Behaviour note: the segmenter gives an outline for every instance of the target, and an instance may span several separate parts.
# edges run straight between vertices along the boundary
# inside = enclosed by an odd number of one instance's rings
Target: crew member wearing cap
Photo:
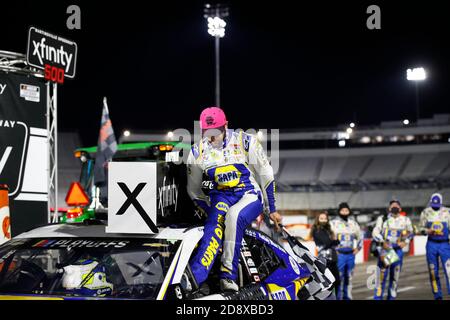
[[[275,207],[275,187],[273,170],[260,143],[255,136],[230,130],[224,112],[218,106],[204,109],[200,116],[200,124],[202,131],[202,140],[193,146],[187,160],[188,180],[187,188],[190,196],[197,207],[207,215],[203,237],[200,241],[196,255],[191,259],[190,264],[192,272],[198,285],[206,280],[223,241],[223,252],[221,261],[220,286],[223,291],[239,291],[236,281],[238,268],[240,248],[245,229],[264,211],[264,204],[268,209],[268,214],[271,220],[275,222],[277,228],[281,218]],[[213,184],[207,197],[202,189],[202,184],[204,177]]]
[[[337,285],[336,290],[337,294],[336,296],[337,300],[352,300],[352,278],[355,265],[355,256],[362,247],[362,243],[360,227],[356,220],[351,217],[351,211],[349,205],[344,202],[339,204],[338,213],[338,217],[331,221],[332,230],[336,236],[339,243],[336,249],[338,256],[338,267],[341,285]]]
[[[407,246],[414,235],[411,221],[409,217],[400,215],[402,209],[399,200],[392,200],[389,204],[387,219],[383,220],[383,216],[378,218],[372,234],[373,238],[378,242],[382,244],[382,253],[393,248],[399,260],[389,265],[385,264],[384,254],[380,253],[378,257],[376,285],[374,295],[374,300],[382,300],[384,292],[387,277],[389,276],[389,283],[387,299],[394,300],[397,296],[398,282],[401,270],[403,258],[403,248]]]
[[[448,292],[450,296],[450,288],[449,284],[450,272],[450,251],[449,236],[450,214],[449,208],[443,206],[442,195],[438,193],[434,193],[431,197],[427,208],[422,211],[420,218],[420,224],[419,226],[422,232],[428,236],[426,248],[426,256],[429,270],[431,287],[435,300],[441,300],[442,296],[441,285],[439,275],[439,257],[442,263]]]

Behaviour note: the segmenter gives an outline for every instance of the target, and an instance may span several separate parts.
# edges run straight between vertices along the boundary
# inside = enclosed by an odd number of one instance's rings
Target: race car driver
[[[100,265],[98,261],[93,259],[81,259],[72,264],[63,267],[62,286],[69,293],[84,296],[104,296],[111,295],[113,288],[113,283],[108,282],[105,267]]]
[[[223,252],[221,261],[220,286],[222,291],[238,291],[240,287],[236,284],[240,247],[245,229],[264,211],[264,204],[268,207],[270,219],[276,223],[281,222],[281,217],[277,212],[275,205],[275,186],[273,170],[260,143],[255,136],[246,133],[229,130],[225,113],[218,107],[211,107],[203,110],[200,116],[200,126],[202,130],[202,138],[200,142],[193,145],[187,161],[188,179],[187,189],[190,196],[198,208],[206,212],[207,216],[204,228],[204,234],[199,244],[197,253],[190,261],[191,269],[198,286],[205,281],[217,256],[220,247],[223,241]],[[212,182],[213,187],[207,197],[202,190],[203,177]]]
[[[450,275],[450,251],[449,236],[450,214],[450,209],[443,206],[442,203],[442,195],[438,193],[434,193],[431,197],[428,207],[423,210],[420,217],[420,222],[419,226],[422,232],[428,235],[426,250],[426,256],[429,269],[431,287],[435,300],[442,300],[442,296],[441,285],[439,275],[439,257],[442,263],[446,281],[446,285],[449,295],[450,293],[449,281]]]
[[[346,202],[339,204],[338,213],[338,217],[332,220],[331,223],[332,229],[338,240],[339,244],[336,249],[338,256],[338,267],[340,279],[340,283],[336,288],[336,300],[351,300],[352,296],[351,292],[352,288],[352,282],[353,270],[355,266],[355,255],[358,253],[362,246],[361,232],[359,225],[354,219],[350,217],[351,213],[349,205]],[[356,241],[356,248],[355,245],[355,239]]]
[[[387,277],[389,276],[389,283],[387,299],[394,300],[397,295],[398,282],[401,270],[403,258],[403,248],[407,246],[414,235],[413,228],[409,217],[400,215],[401,209],[401,203],[397,200],[392,200],[389,204],[387,220],[383,220],[383,217],[379,217],[373,230],[372,235],[375,240],[382,245],[378,257],[376,285],[374,295],[374,300],[382,300],[384,292]],[[387,264],[388,259],[385,259],[391,248],[395,254],[395,259],[392,259],[392,263]]]

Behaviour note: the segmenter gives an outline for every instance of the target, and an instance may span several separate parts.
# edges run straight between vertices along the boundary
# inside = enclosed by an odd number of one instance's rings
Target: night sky
[[[222,105],[233,128],[297,128],[326,127],[355,121],[360,125],[376,124],[384,120],[415,119],[415,86],[406,80],[406,68],[422,66],[428,70],[429,78],[420,85],[421,115],[426,117],[450,111],[450,14],[443,1],[389,1],[392,3],[352,1],[315,2],[309,1],[242,1],[231,1],[225,37],[221,41]],[[113,126],[117,137],[124,130],[165,130],[191,127],[203,108],[214,104],[214,39],[208,35],[203,12],[203,1],[148,1],[122,1],[118,3],[95,1],[11,1],[1,4],[0,49],[25,53],[28,27],[32,25],[76,41],[79,49],[76,78],[65,82],[59,89],[59,127],[60,131],[79,130],[85,145],[95,145],[97,140],[103,96],[107,96]],[[366,7],[374,3],[381,7],[381,30],[367,30],[366,25]],[[66,7],[77,3],[81,9],[81,30],[67,30],[66,25]]]

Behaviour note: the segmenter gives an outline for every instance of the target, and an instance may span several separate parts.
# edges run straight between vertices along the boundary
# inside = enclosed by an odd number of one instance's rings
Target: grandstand
[[[450,198],[450,115],[437,115],[430,119],[422,119],[415,125],[406,126],[401,122],[393,122],[383,123],[376,127],[366,128],[354,128],[350,134],[346,133],[344,128],[318,132],[296,132],[297,146],[308,143],[309,148],[294,147],[280,151],[280,169],[276,176],[279,186],[278,205],[281,210],[319,210],[335,208],[339,202],[346,201],[355,209],[362,212],[371,212],[384,209],[391,198],[398,198],[404,207],[416,213],[427,204],[430,194],[438,191],[444,194],[444,199]],[[293,136],[291,132],[289,139],[292,147]],[[339,147],[338,141],[346,141]],[[283,132],[279,137],[283,140]]]

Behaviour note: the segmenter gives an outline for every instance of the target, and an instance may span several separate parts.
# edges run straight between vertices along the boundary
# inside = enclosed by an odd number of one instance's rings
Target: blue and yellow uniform
[[[227,130],[225,139],[221,148],[214,148],[207,138],[203,138],[199,143],[193,146],[188,158],[188,193],[198,208],[208,214],[204,229],[204,235],[199,245],[197,253],[191,260],[190,265],[198,285],[205,281],[223,242],[223,253],[221,261],[221,279],[227,279],[236,280],[239,260],[240,247],[245,229],[263,212],[264,202],[271,212],[276,212],[275,203],[275,188],[273,170],[260,143],[255,136],[244,133]],[[207,196],[201,191],[202,180],[205,175],[214,186]]]
[[[337,293],[336,299],[352,300],[352,282],[353,272],[355,265],[355,257],[354,253],[355,243],[356,241],[356,247],[359,251],[362,247],[361,231],[358,223],[353,219],[349,217],[346,221],[340,217],[338,217],[331,221],[332,229],[340,244],[336,248],[338,255],[338,267],[340,278],[342,285],[338,285],[336,289]]]
[[[420,217],[420,226],[421,230],[428,233],[428,237],[426,248],[426,256],[429,270],[431,287],[435,299],[442,299],[442,293],[439,272],[439,258],[440,258],[443,268],[446,281],[446,285],[449,295],[450,293],[449,279],[450,277],[450,251],[449,236],[450,214],[450,209],[442,206],[442,196],[439,194],[434,194],[431,199],[430,206],[423,210]]]
[[[399,244],[403,240],[407,245],[414,236],[411,220],[408,217],[397,214],[389,214],[386,220],[384,222],[382,217],[378,218],[374,229],[372,235],[375,240],[380,243],[388,242],[390,248],[394,249],[399,259],[387,267],[382,260],[382,254],[379,255],[377,267],[377,280],[374,295],[374,300],[382,300],[384,292],[387,277],[389,276],[388,300],[392,300],[396,298],[397,294],[398,282],[401,270],[403,259],[403,251]]]

